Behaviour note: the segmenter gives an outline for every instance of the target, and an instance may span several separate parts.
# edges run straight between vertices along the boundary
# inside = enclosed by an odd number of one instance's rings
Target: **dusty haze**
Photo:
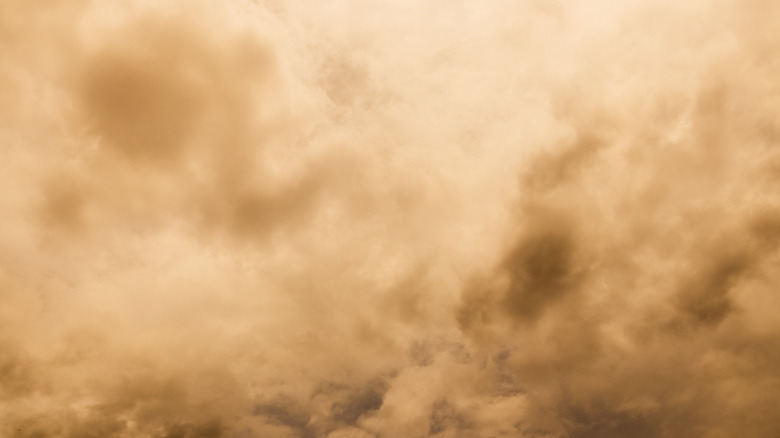
[[[336,0],[194,1],[0,0],[0,437],[314,438],[511,437],[779,437],[780,427],[780,2],[769,0],[521,0]]]

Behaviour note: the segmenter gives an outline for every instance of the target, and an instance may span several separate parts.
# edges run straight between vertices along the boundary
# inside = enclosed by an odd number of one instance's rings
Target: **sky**
[[[0,437],[137,438],[692,437],[780,437],[780,37],[780,3],[770,0],[255,0],[0,0]]]

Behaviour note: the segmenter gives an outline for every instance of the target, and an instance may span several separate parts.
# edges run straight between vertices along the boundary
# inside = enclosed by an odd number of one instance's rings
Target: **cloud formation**
[[[780,267],[780,100],[777,25],[780,6],[768,0],[671,2],[563,1],[262,1],[130,2],[0,0],[0,302],[0,437],[95,437],[553,437],[774,436],[780,434],[780,323],[776,315]]]

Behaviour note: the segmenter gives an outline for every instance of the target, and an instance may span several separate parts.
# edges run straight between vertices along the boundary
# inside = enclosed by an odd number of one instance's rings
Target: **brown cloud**
[[[779,434],[779,324],[776,319],[780,225],[777,202],[779,118],[775,26],[780,10],[772,1],[616,2],[404,1],[305,3],[200,0],[184,7],[174,2],[0,2],[0,243],[0,435],[12,437],[432,437],[773,436]]]

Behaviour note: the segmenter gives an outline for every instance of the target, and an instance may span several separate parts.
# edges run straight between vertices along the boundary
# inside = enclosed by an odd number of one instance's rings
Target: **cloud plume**
[[[777,28],[780,6],[768,0],[620,1],[399,0],[314,2],[306,0],[90,1],[0,1],[0,431],[2,437],[308,438],[425,437],[767,437],[780,435],[780,321],[775,314],[780,305],[780,100]]]

